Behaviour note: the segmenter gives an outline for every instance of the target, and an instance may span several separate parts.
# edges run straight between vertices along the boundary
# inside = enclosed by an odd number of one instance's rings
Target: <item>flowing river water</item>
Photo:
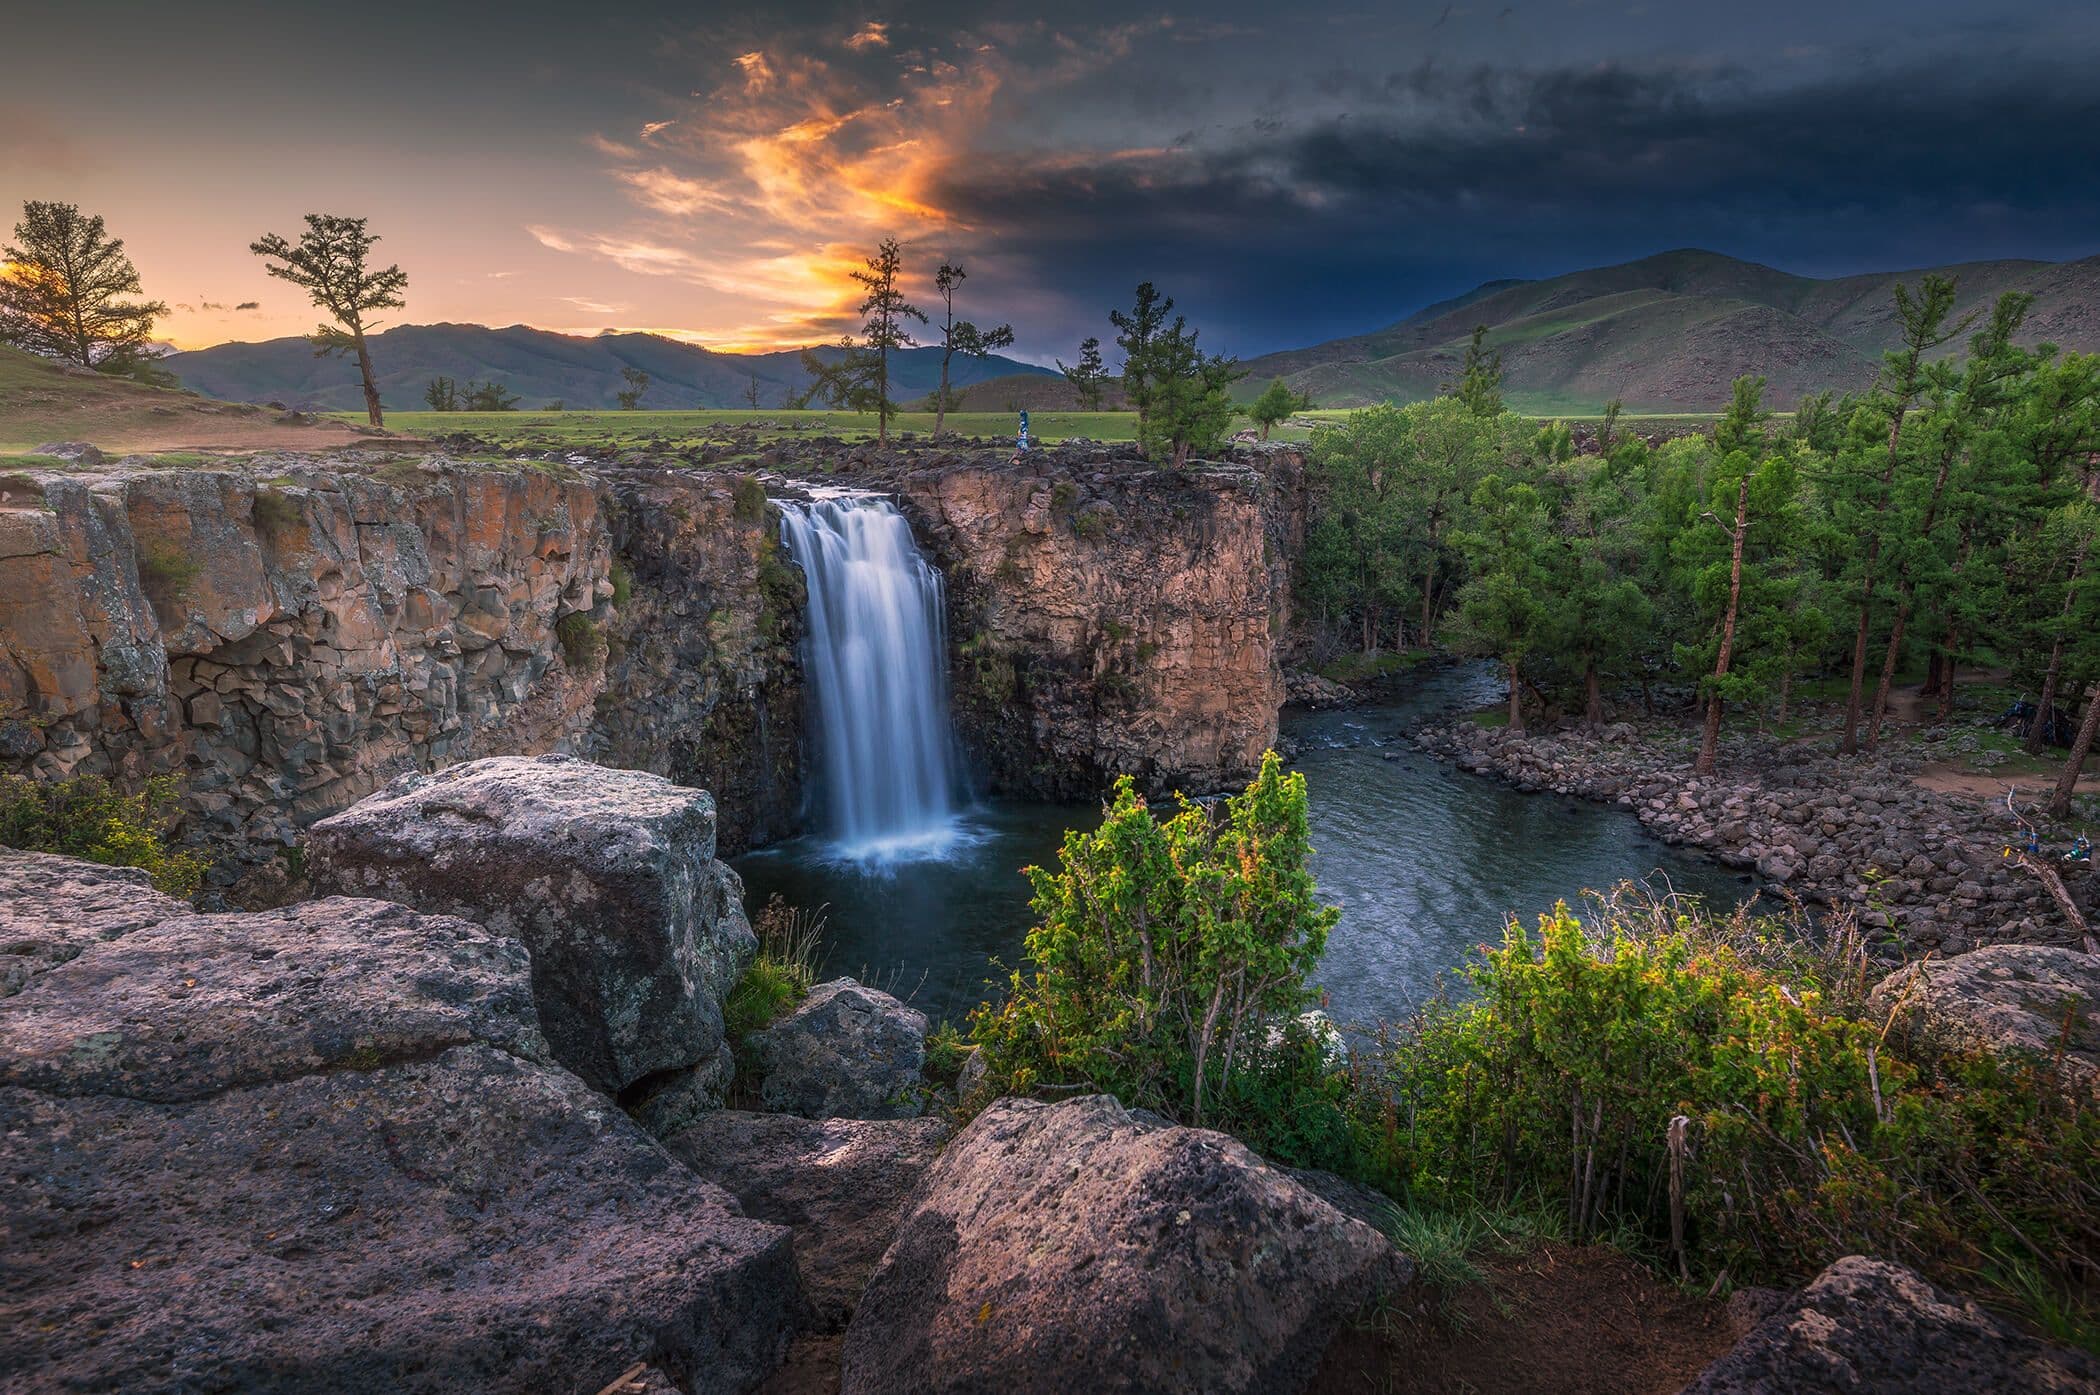
[[[1406,733],[1429,719],[1495,702],[1505,690],[1484,666],[1421,670],[1392,701],[1343,711],[1286,715],[1282,736],[1309,785],[1316,876],[1323,895],[1343,911],[1318,975],[1337,1020],[1360,1022],[1403,1014],[1461,968],[1476,945],[1497,941],[1507,914],[1527,916],[1627,878],[1649,878],[1729,906],[1753,890],[1741,875],[1648,836],[1629,812],[1549,795],[1525,794],[1434,761],[1411,744]],[[777,892],[796,905],[828,907],[825,975],[852,974],[908,999],[935,1019],[958,1019],[990,992],[994,960],[1016,967],[1031,917],[1023,865],[1053,863],[1065,829],[1094,825],[1099,808],[991,801],[963,807],[927,855],[874,860],[822,834],[794,840],[738,860],[753,915]]]

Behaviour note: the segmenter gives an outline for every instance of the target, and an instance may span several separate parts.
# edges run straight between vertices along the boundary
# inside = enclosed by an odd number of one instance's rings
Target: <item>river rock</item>
[[[1913,1029],[1962,1047],[2031,1060],[2059,1060],[2068,1081],[2100,1094],[2100,957],[2079,950],[2033,945],[1993,945],[1934,961],[1914,962],[1888,975],[1871,993],[1868,1006],[1878,1019],[1897,1014]]]
[[[171,916],[87,945],[0,1003],[0,1217],[9,1255],[0,1272],[0,1390],[164,1392],[591,1392],[646,1359],[697,1391],[744,1391],[777,1362],[798,1302],[789,1232],[742,1216],[731,1196],[695,1177],[574,1075],[546,1062],[522,946],[473,924],[381,902],[335,899],[259,915]]]
[[[843,1362],[843,1395],[904,1390],[920,1392],[1293,1392],[1303,1389],[1336,1329],[1352,1312],[1411,1278],[1411,1267],[1383,1234],[1343,1214],[1224,1134],[1140,1121],[1107,1096],[1054,1104],[1009,1099],[992,1105],[953,1141],[925,1175],[847,1330]]]
[[[921,1112],[926,1017],[888,994],[843,977],[820,985],[787,1017],[749,1039],[761,1073],[760,1098],[767,1109],[818,1119],[894,1119],[914,1117]]]
[[[791,1227],[796,1259],[816,1331],[842,1331],[857,1304],[868,1277],[892,1239],[904,1200],[947,1138],[951,1126],[935,1118],[896,1120],[805,1119],[790,1115],[715,1110],[667,1141],[666,1147],[706,1179],[729,1190],[749,1216]]]
[[[531,979],[542,1025],[558,1060],[601,1089],[617,1092],[651,1075],[688,1069],[716,1058],[723,1045],[722,1001],[756,950],[735,873],[714,859],[715,811],[710,795],[641,772],[613,770],[565,756],[489,758],[402,780],[310,831],[309,864],[316,891],[384,897],[427,911],[460,915],[523,941],[531,955]]]
[[[2100,1392],[2100,1364],[2088,1355],[2016,1332],[1972,1303],[1942,1292],[1902,1265],[1851,1255],[1831,1264],[1803,1292],[1771,1313],[1685,1389],[1684,1395],[1971,1395],[1984,1392]]]
[[[143,869],[110,867],[59,856],[0,848],[0,999],[15,994],[45,970],[67,962],[89,946],[153,924],[194,914],[189,904],[153,890],[148,874]]]

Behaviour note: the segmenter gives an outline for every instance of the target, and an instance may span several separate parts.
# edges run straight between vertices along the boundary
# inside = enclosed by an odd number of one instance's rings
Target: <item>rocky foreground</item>
[[[17,1392],[741,1392],[765,1382],[796,1338],[840,1333],[843,1392],[1300,1392],[1343,1325],[1413,1285],[1412,1265],[1383,1232],[1384,1202],[1335,1178],[1274,1169],[1232,1139],[1127,1111],[1110,1098],[990,1102],[962,1129],[922,1076],[925,1018],[884,994],[839,980],[765,1033],[746,1069],[770,1113],[721,1109],[721,997],[752,950],[733,873],[715,860],[712,801],[657,777],[559,758],[486,760],[404,780],[315,830],[316,881],[345,892],[267,912],[205,915],[153,891],[139,872],[0,851],[0,1329],[0,1391]],[[1798,1295],[1772,1295],[1759,1322],[1691,1388],[1700,1391],[2098,1390],[2091,1359],[2023,1336],[1896,1266],[1847,1258]],[[2019,998],[1943,975],[1989,951],[1947,960],[1905,1011],[2003,1025]],[[2068,964],[2064,985],[2100,1001],[2092,970]]]
[[[1689,740],[1674,732],[1619,723],[1600,728],[1523,734],[1463,722],[1418,733],[1417,744],[1465,769],[1504,780],[1520,788],[1619,804],[1665,841],[1692,845],[1817,904],[1851,909],[1863,925],[1892,934],[1912,953],[1960,953],[1989,943],[2077,946],[2079,938],[2040,883],[2003,855],[2018,831],[2007,813],[1972,799],[1927,791],[1913,781],[1920,763],[1914,756],[1886,753],[1843,761],[1814,746],[1733,746],[1713,777],[1695,775]]]

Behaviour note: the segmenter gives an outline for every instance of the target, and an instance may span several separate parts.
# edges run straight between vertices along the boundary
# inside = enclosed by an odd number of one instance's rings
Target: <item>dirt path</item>
[[[1492,1288],[1471,1288],[1457,1296],[1454,1316],[1393,1316],[1378,1330],[1344,1332],[1331,1349],[1309,1389],[1341,1395],[1672,1395],[1735,1341],[1738,1335],[1722,1304],[1678,1291],[1616,1250],[1548,1244],[1520,1258],[1488,1265]]]
[[[1949,763],[1941,762],[1924,767],[1914,779],[1919,787],[1938,793],[1966,795],[2001,807],[2009,790],[2016,787],[2022,792],[2023,803],[2028,796],[2044,800],[2055,783],[2055,776],[2009,776],[1966,770]],[[2083,774],[2074,789],[2080,794],[2100,794],[2100,773]]]

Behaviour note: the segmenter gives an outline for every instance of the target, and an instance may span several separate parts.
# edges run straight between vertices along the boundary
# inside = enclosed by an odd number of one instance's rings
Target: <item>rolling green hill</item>
[[[372,337],[371,348],[383,400],[390,411],[422,408],[424,386],[434,376],[500,382],[520,397],[520,408],[541,408],[556,400],[575,409],[615,407],[623,368],[640,367],[652,380],[642,405],[653,410],[745,407],[751,379],[758,379],[760,407],[779,407],[807,385],[797,350],[748,355],[719,353],[658,335],[635,333],[571,336],[519,325],[502,328],[455,324],[397,326]],[[316,358],[305,338],[292,337],[256,343],[233,343],[172,355],[165,362],[187,387],[210,396],[328,410],[354,410],[363,407],[355,366],[342,358]],[[893,355],[891,397],[902,402],[931,392],[940,376],[938,350],[921,348]],[[951,367],[952,382],[963,385],[1002,375],[1056,376],[1049,371],[996,355],[984,361],[958,358]]]
[[[1810,391],[1865,388],[1897,335],[1892,289],[1900,280],[1916,284],[1924,270],[1818,280],[1700,250],[1683,250],[1539,281],[1492,282],[1375,332],[1250,360],[1243,395],[1280,376],[1327,407],[1423,399],[1455,379],[1473,326],[1489,325],[1488,342],[1504,354],[1507,399],[1518,411],[1592,412],[1616,396],[1634,411],[1707,411],[1724,405],[1730,381],[1747,372],[1766,376],[1768,402],[1786,407]],[[2073,263],[1998,261],[1934,268],[1957,279],[1960,313],[1987,305],[2004,290],[2023,290],[2036,296],[2023,340],[2100,350],[2100,256]]]

